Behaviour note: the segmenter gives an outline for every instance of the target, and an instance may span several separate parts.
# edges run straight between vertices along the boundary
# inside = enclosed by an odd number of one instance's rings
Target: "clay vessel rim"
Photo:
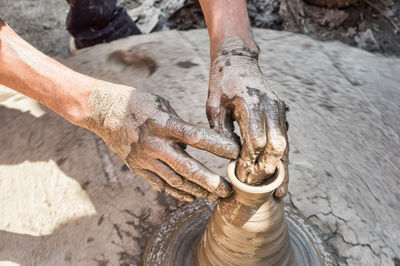
[[[241,190],[252,194],[262,194],[267,193],[273,191],[281,185],[283,181],[285,176],[283,163],[281,162],[280,161],[277,167],[277,173],[274,178],[276,179],[267,185],[255,186],[248,185],[242,182],[237,178],[235,174],[236,164],[237,161],[233,160],[231,161],[230,161],[227,167],[227,174],[229,179],[234,187],[236,187]]]

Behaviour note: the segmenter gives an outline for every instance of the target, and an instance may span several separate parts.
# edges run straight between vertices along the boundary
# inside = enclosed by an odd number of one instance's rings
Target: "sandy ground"
[[[305,36],[276,31],[254,30],[262,51],[260,62],[266,80],[291,107],[289,112],[291,153],[289,196],[285,200],[306,217],[319,233],[340,265],[392,265],[398,262],[400,230],[398,220],[400,216],[399,193],[400,124],[395,114],[399,114],[400,60],[376,55],[338,43],[318,42]],[[175,201],[151,190],[143,180],[129,173],[120,160],[92,133],[72,125],[37,103],[3,87],[0,92],[0,229],[0,264],[11,263],[22,265],[138,265],[147,239],[162,220],[163,214],[176,207]],[[129,38],[91,48],[62,62],[74,69],[98,78],[134,86],[166,97],[185,120],[207,126],[204,107],[207,94],[208,72],[208,37],[205,31],[176,32],[172,31]],[[114,56],[119,49],[129,53],[143,52],[155,60],[158,67],[152,75],[145,66],[128,65]],[[208,154],[190,150],[193,155],[220,173],[224,174],[226,162]]]

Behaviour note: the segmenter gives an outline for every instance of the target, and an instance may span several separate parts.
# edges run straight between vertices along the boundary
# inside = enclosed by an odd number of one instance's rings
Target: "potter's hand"
[[[181,120],[172,109],[165,99],[153,95],[139,92],[132,88],[120,85],[113,84],[85,76],[70,69],[41,53],[22,39],[4,22],[0,18],[0,83],[38,101],[47,106],[66,119],[75,124],[92,130],[104,139],[108,146],[129,166],[132,171],[145,178],[159,191],[164,191],[181,200],[193,201],[195,196],[212,200],[218,197],[227,197],[230,193],[230,186],[226,181],[189,156],[184,150],[183,145],[187,144],[197,148],[209,151],[217,155],[227,158],[235,159],[240,151],[238,145],[228,138],[220,136],[213,130],[192,125]]]
[[[274,92],[266,85],[258,64],[258,50],[246,47],[241,41],[235,40],[226,41],[216,53],[210,71],[209,95],[207,102],[207,117],[212,128],[235,137],[233,131],[233,119],[238,123],[243,142],[236,170],[237,177],[243,182],[250,184],[259,184],[274,173],[279,161],[283,161],[287,172],[287,159],[288,149],[287,140],[286,107],[284,102],[280,100]],[[287,192],[287,184],[288,180],[286,175],[284,183],[274,194],[278,197],[283,197]]]
[[[232,159],[237,157],[239,150],[238,145],[230,139],[217,134],[214,130],[193,125],[186,122],[179,118],[170,105],[168,101],[161,97],[147,93],[143,93],[129,87],[111,84],[108,88],[97,88],[91,94],[89,101],[92,110],[89,115],[87,127],[101,136],[108,146],[119,155],[132,171],[147,180],[155,190],[165,192],[180,200],[192,201],[197,197],[214,200],[218,197],[227,197],[231,192],[229,184],[221,177],[208,169],[185,152],[185,144],[214,153],[219,156]]]

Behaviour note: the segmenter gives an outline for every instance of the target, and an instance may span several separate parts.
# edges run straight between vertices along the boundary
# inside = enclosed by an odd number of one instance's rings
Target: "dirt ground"
[[[306,4],[302,0],[290,1],[291,5],[295,5],[292,11],[283,8],[281,4],[288,1],[275,0],[263,1],[250,0],[247,5],[253,26],[257,27],[298,32],[308,35],[317,40],[330,41],[335,40],[373,52],[388,55],[400,56],[400,34],[392,24],[400,26],[400,1],[388,0],[360,0],[357,6],[341,9],[327,9]],[[38,1],[24,0],[0,0],[0,16],[10,24],[20,35],[34,46],[48,55],[65,57],[69,56],[68,45],[70,37],[65,28],[65,22],[68,11],[68,3],[64,0],[42,0]],[[204,28],[205,24],[198,2],[193,0],[174,1],[172,0],[168,3],[184,2],[164,19],[159,19],[153,31],[173,29],[187,30],[191,29]],[[141,5],[159,6],[159,1],[151,0],[119,0],[118,3],[126,8],[130,14]],[[146,13],[133,18],[139,22],[145,17],[154,16],[154,13]]]

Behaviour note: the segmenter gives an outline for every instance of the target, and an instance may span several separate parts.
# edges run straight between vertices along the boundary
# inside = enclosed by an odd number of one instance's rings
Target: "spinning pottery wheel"
[[[310,227],[305,224],[304,220],[288,209],[286,217],[283,201],[272,196],[275,190],[282,182],[284,178],[284,166],[280,164],[276,173],[267,183],[260,186],[251,186],[240,182],[235,175],[235,162],[230,162],[227,172],[235,193],[226,199],[221,199],[215,207],[211,204],[203,202],[197,202],[193,204],[186,204],[183,208],[172,214],[159,230],[148,242],[143,259],[144,265],[283,265],[302,265],[306,266],[335,265],[334,261],[323,245],[317,234]]]

